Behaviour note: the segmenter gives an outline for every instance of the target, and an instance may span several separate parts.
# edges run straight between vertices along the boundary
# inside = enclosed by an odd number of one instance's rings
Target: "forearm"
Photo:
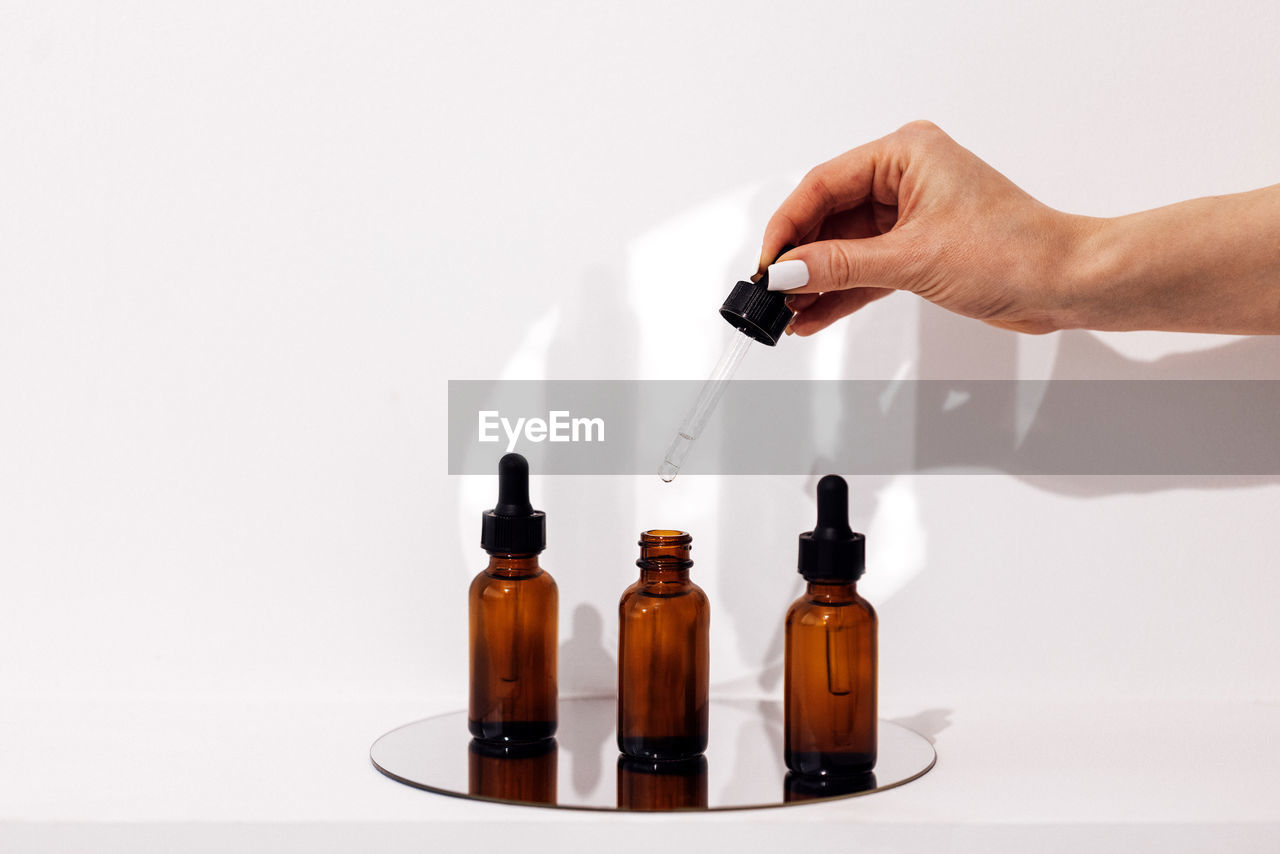
[[[1249,334],[1280,334],[1280,184],[1243,194],[1197,199],[1113,219],[1077,219],[1080,236],[1076,256],[1068,261],[1072,269],[1061,325],[1065,328],[1085,328],[1101,330],[1155,330]]]

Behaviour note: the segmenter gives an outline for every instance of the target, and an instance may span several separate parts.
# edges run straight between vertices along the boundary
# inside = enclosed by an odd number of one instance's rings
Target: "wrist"
[[[1062,287],[1057,326],[1061,329],[1115,330],[1141,328],[1134,313],[1141,304],[1126,293],[1126,268],[1132,265],[1127,260],[1122,226],[1119,219],[1078,216],[1070,215],[1069,236],[1065,244],[1060,273]]]
[[[1058,328],[1084,328],[1106,331],[1154,330],[1238,334],[1280,334],[1280,242],[1280,185],[1233,196],[1202,198],[1111,219],[1072,217],[1077,223],[1062,267],[1064,286]]]

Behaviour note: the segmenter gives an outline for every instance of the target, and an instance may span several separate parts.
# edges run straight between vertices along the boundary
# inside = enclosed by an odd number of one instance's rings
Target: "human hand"
[[[1080,247],[1098,220],[1058,212],[1040,203],[929,122],[914,122],[885,137],[852,150],[812,169],[779,208],[766,227],[759,271],[768,267],[770,289],[787,291],[789,305],[796,314],[787,332],[808,336],[894,290],[907,290],[950,310],[1002,328],[1040,334],[1073,325],[1071,308],[1079,300],[1073,274]],[[780,249],[789,244],[797,246],[769,266]]]

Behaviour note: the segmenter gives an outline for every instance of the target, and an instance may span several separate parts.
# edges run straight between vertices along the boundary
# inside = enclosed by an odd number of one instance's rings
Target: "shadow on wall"
[[[574,685],[609,686],[608,690],[595,690],[593,694],[611,694],[617,678],[617,662],[604,645],[604,621],[598,608],[585,603],[577,605],[573,612],[571,635],[558,649],[561,677]],[[601,773],[600,753],[614,732],[612,722],[595,716],[584,719],[593,726],[579,726],[558,734],[559,741],[572,759],[571,777],[575,793],[585,796],[596,789]],[[568,696],[578,692],[562,689],[561,696]]]
[[[1021,336],[943,311],[904,293],[880,301],[813,338],[794,341],[771,365],[788,365],[797,377],[899,377],[1018,380]],[[640,502],[629,478],[592,479],[588,497],[577,478],[557,477],[542,480],[540,504],[557,509],[549,520],[548,567],[557,578],[573,578],[573,633],[562,650],[562,689],[566,695],[612,693],[614,686],[613,638],[603,636],[607,621],[594,603],[612,603],[634,573],[630,559],[619,560],[618,543],[634,542]],[[985,446],[994,461],[1060,441],[1063,426],[1089,419],[1089,412],[1065,411],[1051,384],[1033,409],[1020,411],[1012,382],[980,391],[996,399],[967,398],[956,403],[943,384],[917,385],[915,394],[898,394],[881,411],[850,412],[838,405],[815,415],[815,427],[837,444],[857,424],[880,418],[899,420],[906,410],[917,431],[903,438],[917,449],[933,447],[932,436],[961,432],[979,437],[977,459],[936,461],[936,470],[959,466],[982,470]],[[553,327],[538,334],[537,347],[520,346],[521,376],[557,379],[641,377],[641,333],[619,265],[587,268],[574,294],[556,301]],[[1270,379],[1280,377],[1280,337],[1241,338],[1211,349],[1145,361],[1128,358],[1088,332],[1058,333],[1056,354],[1048,375],[1031,379]],[[794,566],[794,529],[778,529],[777,519],[793,518],[796,506],[813,507],[813,485],[832,465],[822,457],[814,459],[809,478],[793,480],[785,490],[753,490],[736,477],[718,478],[705,511],[716,519],[717,558],[721,567]],[[766,596],[757,584],[720,584],[715,618],[754,673],[720,687],[776,692],[781,680],[783,633],[778,604],[784,584],[794,598],[803,588],[798,576],[770,578]],[[873,531],[878,520],[895,523],[877,540],[882,558],[897,548],[906,569],[877,604],[909,582],[923,564],[928,525],[919,518],[909,475],[859,476],[851,492],[851,519],[858,530]],[[1079,496],[1274,483],[1277,476],[1015,476],[1046,492]],[[789,187],[769,185],[749,199],[745,216],[753,228],[726,258],[722,277],[725,288],[755,265],[759,231]],[[466,522],[494,496],[488,482],[477,492],[458,487]],[[591,536],[569,536],[556,520],[571,513]],[[1136,412],[1134,430],[1160,430],[1160,416]],[[763,531],[777,548],[765,555],[743,530]],[[662,339],[662,347],[681,347],[679,336]],[[617,251],[620,266],[628,253]],[[1008,473],[993,465],[992,474]]]
[[[931,708],[909,716],[894,718],[891,722],[907,728],[926,738],[932,744],[936,744],[936,739],[939,734],[950,726],[953,710],[945,708]]]
[[[584,690],[561,691],[566,695],[582,694],[592,696],[610,693],[617,681],[617,662],[604,645],[604,621],[598,608],[593,605],[582,603],[575,607],[573,613],[571,635],[559,648],[559,655],[561,659],[572,664],[574,681],[588,687]]]
[[[1087,442],[1089,424],[1108,422],[1115,413],[1080,409],[1081,396],[1073,393],[1068,383],[1044,383],[1044,392],[1024,429],[1018,429],[1018,384],[1011,382],[980,386],[963,385],[964,400],[957,405],[945,383],[918,385],[915,408],[917,461],[921,470],[989,466],[992,473],[1005,472],[1003,460],[1022,459],[1034,472],[1036,460],[1052,460],[1058,449]],[[1152,361],[1130,360],[1089,332],[1060,332],[1059,347],[1048,380],[1140,381],[1280,378],[1280,338],[1272,336],[1241,338],[1208,350],[1170,355]],[[931,306],[922,306],[920,317],[920,375],[1013,380],[1018,379],[1017,340],[1020,334],[997,329]],[[1230,488],[1280,482],[1278,475],[1180,475],[1176,474],[1038,475],[1013,472],[1014,476],[1039,489],[1064,495],[1093,496],[1187,488]],[[1134,437],[1159,436],[1168,429],[1169,412],[1137,405],[1123,414]],[[1206,441],[1271,442],[1270,435],[1223,437],[1212,434],[1218,413],[1205,409],[1202,430],[1180,409],[1180,430],[1206,436]],[[967,459],[928,457],[928,453],[961,445],[974,455]]]

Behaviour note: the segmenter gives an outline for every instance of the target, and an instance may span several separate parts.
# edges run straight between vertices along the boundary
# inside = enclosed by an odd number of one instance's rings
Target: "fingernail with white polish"
[[[807,266],[803,260],[796,259],[775,263],[768,268],[768,291],[785,291],[803,286],[810,280]]]

